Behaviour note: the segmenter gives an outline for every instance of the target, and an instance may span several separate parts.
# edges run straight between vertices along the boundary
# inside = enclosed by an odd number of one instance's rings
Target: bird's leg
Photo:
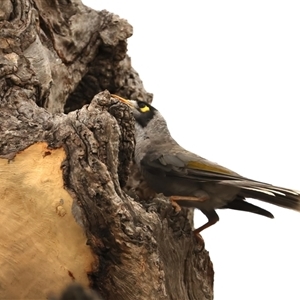
[[[200,239],[202,240],[199,233],[205,229],[213,225],[219,221],[219,217],[215,211],[216,210],[208,211],[201,210],[204,215],[208,218],[208,222],[203,225],[197,229],[193,231],[194,234],[197,239],[201,238]]]
[[[176,202],[178,201],[182,202],[183,201],[191,201],[202,202],[208,200],[208,196],[204,195],[206,196],[199,197],[189,196],[172,196],[169,198],[173,207],[174,207],[175,211],[176,212],[182,211],[181,210],[181,206]],[[187,207],[192,207],[189,205],[187,205]],[[184,206],[186,205],[181,205]]]
[[[202,202],[207,200],[209,197],[205,195],[200,197],[192,196],[171,196],[170,199],[172,201],[186,200],[189,201],[195,201],[199,202],[198,201]]]

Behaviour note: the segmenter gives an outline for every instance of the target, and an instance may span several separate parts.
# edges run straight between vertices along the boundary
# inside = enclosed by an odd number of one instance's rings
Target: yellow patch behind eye
[[[140,108],[141,113],[142,112],[146,112],[150,110],[151,109],[147,106],[142,107],[144,108]]]

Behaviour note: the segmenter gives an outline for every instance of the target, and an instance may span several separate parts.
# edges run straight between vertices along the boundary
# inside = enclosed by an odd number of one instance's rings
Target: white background
[[[300,144],[299,139],[300,117],[300,1],[230,1],[140,1],[126,0],[92,1],[84,0],[85,4],[98,10],[106,9],[126,19],[134,28],[134,35],[128,41],[133,66],[139,73],[148,92],[154,93],[153,105],[160,110],[167,120],[173,136],[182,146],[202,156],[225,166],[247,177],[281,186],[300,189]],[[220,222],[202,233],[214,264],[215,276],[215,300],[233,300],[300,299],[300,214],[257,201],[255,203],[271,211],[275,216],[274,220],[247,213],[226,210],[218,211]],[[206,221],[202,214],[195,212],[195,223],[198,227]]]

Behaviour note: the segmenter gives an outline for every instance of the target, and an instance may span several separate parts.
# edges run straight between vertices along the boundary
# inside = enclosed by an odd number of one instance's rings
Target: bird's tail
[[[291,209],[300,212],[300,191],[293,190],[285,188],[279,187],[264,183],[254,181],[250,180],[240,180],[238,181],[235,180],[231,181],[227,181],[225,185],[233,185],[240,188],[239,196],[247,198],[251,198],[256,199],[275,205],[285,208]]]

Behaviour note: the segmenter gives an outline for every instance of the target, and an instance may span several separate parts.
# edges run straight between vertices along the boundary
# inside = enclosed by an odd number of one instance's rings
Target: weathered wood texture
[[[125,192],[134,150],[134,121],[128,108],[110,96],[108,91],[125,97],[152,101],[152,95],[146,92],[126,53],[127,38],[132,34],[132,28],[126,21],[106,11],[94,11],[82,5],[80,1],[2,0],[0,8],[0,198],[2,202],[0,222],[0,298],[34,298],[45,299],[50,292],[57,293],[69,282],[78,282],[99,292],[107,299],[213,299],[213,268],[203,243],[195,241],[191,231],[192,212],[184,209],[176,215],[167,199],[160,197],[149,198],[141,197],[130,198]]]

